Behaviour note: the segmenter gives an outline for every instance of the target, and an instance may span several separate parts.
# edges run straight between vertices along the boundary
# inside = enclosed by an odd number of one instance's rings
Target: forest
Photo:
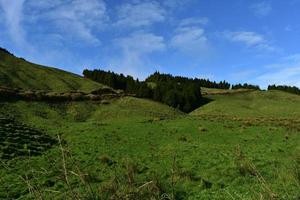
[[[278,85],[269,85],[268,88],[268,90],[278,90],[291,93],[300,95],[300,89],[298,87],[294,86]]]
[[[240,84],[232,85],[232,89],[247,89],[260,90],[260,87],[258,85],[254,85],[245,83],[244,84]]]
[[[246,84],[240,84],[232,85],[224,80],[219,82],[211,81],[208,79],[190,78],[157,72],[154,73],[147,77],[143,82],[128,75],[118,74],[110,71],[98,70],[100,69],[92,70],[85,69],[83,72],[84,77],[109,86],[115,89],[123,90],[127,93],[132,94],[140,98],[146,98],[166,104],[185,112],[189,112],[206,103],[208,100],[201,95],[201,87],[220,89],[247,89],[260,90],[260,86],[244,83]]]
[[[171,75],[161,74],[157,72],[149,76],[146,80],[142,82],[137,79],[136,80],[131,76],[126,76],[109,71],[97,70],[89,71],[91,70],[84,70],[83,73],[84,77],[85,77],[109,86],[115,89],[119,89],[123,90],[127,93],[133,94],[137,97],[142,98],[146,98],[151,99],[155,101],[161,102],[185,112],[190,112],[204,103],[205,103],[205,99],[202,97],[200,88],[201,86],[200,82],[195,80],[181,77],[175,77]]]

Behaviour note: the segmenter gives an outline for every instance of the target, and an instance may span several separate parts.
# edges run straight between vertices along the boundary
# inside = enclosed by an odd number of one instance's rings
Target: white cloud
[[[120,46],[123,50],[127,51],[131,51],[141,53],[150,53],[154,51],[164,50],[165,46],[163,37],[154,35],[155,34],[150,33],[146,33],[140,32],[142,33],[136,33],[132,34],[128,37],[117,39],[115,41],[119,47]]]
[[[266,16],[270,14],[272,10],[272,7],[270,3],[268,2],[259,2],[261,3],[252,4],[250,7],[250,8],[254,13],[257,16]]]
[[[209,19],[207,18],[185,18],[187,19],[183,19],[179,24],[179,27],[191,26],[206,25],[209,21]]]
[[[185,19],[180,22],[178,27],[175,32],[174,36],[171,38],[170,45],[180,51],[190,56],[196,56],[198,57],[203,56],[209,52],[210,50],[210,46],[208,40],[208,39],[205,34],[205,30],[201,27],[201,25],[206,24],[208,20],[204,18],[199,19],[189,18]]]
[[[119,56],[112,59],[114,60],[109,61],[109,65],[115,67],[114,70],[121,73],[132,75],[135,77],[140,77],[144,78],[149,72],[153,71],[152,67],[154,67],[153,62],[149,61],[148,57],[151,53],[158,52],[165,50],[166,46],[163,37],[155,35],[151,33],[138,32],[132,34],[127,37],[116,39],[114,42],[114,44],[118,50],[121,50],[121,55],[117,55]]]
[[[237,32],[232,32],[226,31],[228,32],[224,32],[224,36],[228,39],[234,42],[240,42],[244,43],[248,46],[253,46],[258,45],[265,42],[265,40],[263,36],[258,34],[254,32],[243,32],[245,31]]]
[[[72,0],[68,2],[61,0],[57,0],[51,1],[47,0],[37,3],[33,0],[28,0],[27,4],[27,13],[34,24],[35,23],[43,23],[44,20],[52,25],[51,32],[55,32],[64,35],[64,37],[71,37],[71,39],[79,39],[83,40],[88,43],[93,44],[98,44],[101,42],[93,32],[95,29],[99,29],[99,27],[102,27],[107,19],[106,11],[106,7],[105,3],[101,0]]]
[[[33,8],[41,10],[45,10],[54,8],[64,3],[62,2],[64,1],[58,0],[44,0],[40,1],[30,0],[26,0],[26,4],[31,8]]]
[[[267,84],[287,85],[291,85],[295,86],[300,87],[300,54],[295,54],[283,58],[277,63],[267,65],[263,67],[268,70],[262,74],[255,79],[255,81],[260,83],[264,86],[262,87],[266,87],[269,85]]]
[[[0,0],[0,11],[2,10],[4,16],[3,17],[5,20],[6,25],[8,29],[9,34],[11,38],[15,43],[18,46],[24,46],[26,42],[25,41],[25,32],[22,27],[23,11],[23,7],[25,0],[12,1],[10,0]]]
[[[277,49],[277,48],[273,46],[266,40],[264,36],[254,32],[242,31],[238,31],[234,32],[230,31],[225,31],[224,33],[223,31],[223,36],[227,39],[233,42],[236,42],[244,44],[249,48],[250,47],[256,48],[256,49],[264,51],[276,51]]]
[[[287,61],[300,63],[300,54],[292,54],[294,55],[290,55],[283,58],[283,60]]]
[[[153,24],[157,22],[161,22],[165,20],[165,18],[166,12],[158,2],[154,1],[150,1],[146,2],[128,3],[120,6],[117,10],[117,20],[115,24],[116,26],[129,27],[137,27],[148,26]]]
[[[171,9],[179,9],[184,7],[189,4],[192,0],[166,0],[162,1],[163,5]]]

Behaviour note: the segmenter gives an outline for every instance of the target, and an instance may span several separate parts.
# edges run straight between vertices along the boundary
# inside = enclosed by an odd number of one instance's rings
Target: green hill
[[[271,199],[272,195],[277,195],[279,199],[296,199],[299,195],[298,166],[299,152],[299,125],[298,117],[294,117],[293,126],[287,127],[276,122],[250,123],[223,118],[215,121],[215,116],[206,117],[183,114],[165,105],[148,100],[129,97],[124,97],[104,105],[91,101],[63,103],[29,102],[28,101],[0,102],[0,118],[6,123],[0,123],[0,131],[9,129],[10,137],[2,142],[0,146],[3,158],[10,158],[0,165],[0,181],[4,183],[0,188],[0,199],[38,199],[33,195],[40,195],[45,199],[71,199],[73,193],[83,195],[82,199],[99,199],[103,197],[116,197],[110,199],[120,199],[124,196],[131,195],[137,199],[160,199],[165,195],[174,195],[174,199],[238,199],[240,195],[248,199]],[[242,112],[243,106],[250,102],[253,94],[258,100],[265,105],[273,98],[278,98],[278,104],[296,103],[297,96],[279,92],[252,92],[242,94],[215,96],[215,103],[221,104],[221,99],[227,99],[228,107],[222,109],[229,110],[239,101],[239,106],[234,114],[238,113],[246,117],[255,114],[255,109],[251,112]],[[35,177],[25,181],[35,186],[34,192],[28,192],[26,183],[20,177]],[[62,146],[49,143],[58,136],[63,140]],[[88,198],[91,190],[96,198]],[[31,156],[19,157],[26,153]],[[279,112],[271,116],[276,118]],[[31,137],[38,138],[34,142]]]
[[[300,199],[300,181],[299,175],[300,163],[300,120],[300,96],[278,91],[250,91],[203,89],[204,96],[214,100],[188,115],[166,105],[149,100],[131,97],[115,98],[109,101],[66,101],[62,102],[30,101],[0,101],[0,199],[179,199]],[[58,91],[77,90],[89,91],[103,86],[76,75],[52,68],[39,66],[15,57],[7,52],[0,50],[0,86],[19,87],[26,89],[38,89]],[[263,117],[258,121],[255,117]]]
[[[72,90],[78,90],[82,91],[87,92],[104,87],[101,84],[85,79],[81,76],[51,67],[47,67],[31,63],[21,58],[18,58],[3,49],[0,48],[0,86],[4,86],[9,87],[36,90],[47,90],[60,92],[64,92]]]
[[[284,92],[278,91],[251,91],[249,92],[237,93],[222,95],[223,94],[215,95],[208,95],[207,97],[213,100],[213,101],[200,108],[197,109],[190,114],[193,115],[201,115],[205,114],[214,115],[219,115],[256,117],[300,117],[300,96]]]

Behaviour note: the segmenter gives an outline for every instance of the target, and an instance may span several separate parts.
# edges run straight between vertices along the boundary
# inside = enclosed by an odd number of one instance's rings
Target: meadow
[[[300,96],[278,91],[258,91],[246,89],[233,90],[200,88],[207,104],[190,113],[186,113],[163,104],[149,100],[121,95],[117,95],[104,101],[91,98],[74,102],[69,99],[58,101],[40,98],[0,98],[0,199],[89,199],[118,200],[163,199],[167,200],[190,199],[286,199],[296,200],[300,198]],[[98,93],[103,89],[115,93],[106,86],[67,72],[34,64],[0,49],[0,83],[4,95],[8,87],[25,95],[42,94],[69,95]]]
[[[1,119],[13,119],[14,127],[19,127],[21,121],[25,129],[44,136],[48,142],[55,140],[50,148],[41,149],[38,156],[31,155],[29,149],[27,155],[17,155],[1,160],[0,179],[0,198],[5,199],[300,199],[300,134],[299,106],[300,97],[282,92],[265,91],[208,96],[213,101],[189,114],[149,100],[126,97],[112,101],[106,105],[88,101],[54,104],[56,103],[18,101],[12,102],[2,102],[0,107]]]

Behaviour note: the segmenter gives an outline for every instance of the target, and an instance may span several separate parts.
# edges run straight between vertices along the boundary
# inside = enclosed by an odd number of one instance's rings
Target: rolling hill
[[[54,68],[50,67],[47,67],[31,63],[21,58],[18,58],[4,49],[0,48],[0,86],[3,86],[15,88],[21,88],[27,90],[43,90],[59,92],[73,91],[77,91],[89,92],[103,87],[103,85],[84,78],[78,75]]]
[[[188,115],[179,112],[165,105],[148,100],[129,97],[117,99],[105,105],[90,101],[62,103],[30,102],[26,101],[0,102],[0,118],[6,123],[0,123],[0,132],[8,130],[11,136],[0,143],[0,148],[3,152],[2,156],[11,160],[4,160],[0,166],[0,183],[0,199],[37,199],[34,195],[40,195],[45,199],[72,199],[72,194],[81,195],[83,199],[89,199],[91,192],[95,197],[90,199],[110,199],[120,199],[124,196],[131,195],[137,199],[160,199],[165,195],[174,195],[174,199],[238,199],[239,195],[247,199],[270,199],[275,195],[280,199],[297,199],[299,195],[298,165],[299,153],[299,125],[298,117],[294,117],[294,121],[288,120],[282,121],[294,123],[283,126],[275,121],[270,122],[266,121],[248,123],[247,121],[234,121],[219,115],[231,111],[239,101],[238,109],[229,113],[243,117],[254,116],[257,112],[245,110],[243,107],[258,98],[254,105],[273,103],[278,100],[277,106],[295,101],[296,96],[278,92],[253,92],[241,94],[214,96],[215,101],[203,107],[206,113],[213,113],[217,103],[219,109],[223,108],[223,113],[216,111],[214,116]],[[35,186],[34,192],[28,192],[27,185],[20,177],[35,177],[26,181]],[[58,136],[64,141],[60,146],[50,142]],[[271,110],[265,113],[275,119],[282,112],[274,112],[272,115]],[[27,142],[32,136],[38,139]],[[66,165],[65,173],[61,166]],[[222,105],[221,100],[227,99]],[[273,104],[270,109],[277,105]],[[30,156],[18,157],[24,155]]]
[[[299,136],[300,126],[300,96],[278,91],[256,91],[203,89],[204,96],[213,100],[189,114],[183,113],[166,105],[146,99],[124,96],[102,103],[98,101],[30,101],[26,100],[10,101],[0,101],[0,199],[175,199],[300,199],[300,181],[299,177],[300,161]],[[14,56],[3,50],[0,53],[0,86],[19,87],[29,90],[50,90],[57,92],[80,90],[87,92],[105,86],[61,70],[36,65]],[[265,118],[259,120],[253,119],[257,117]]]
[[[300,96],[280,91],[274,91],[252,91],[237,93],[207,95],[207,97],[213,100],[209,103],[193,111],[190,115],[226,115],[230,116],[251,117],[300,117]]]

